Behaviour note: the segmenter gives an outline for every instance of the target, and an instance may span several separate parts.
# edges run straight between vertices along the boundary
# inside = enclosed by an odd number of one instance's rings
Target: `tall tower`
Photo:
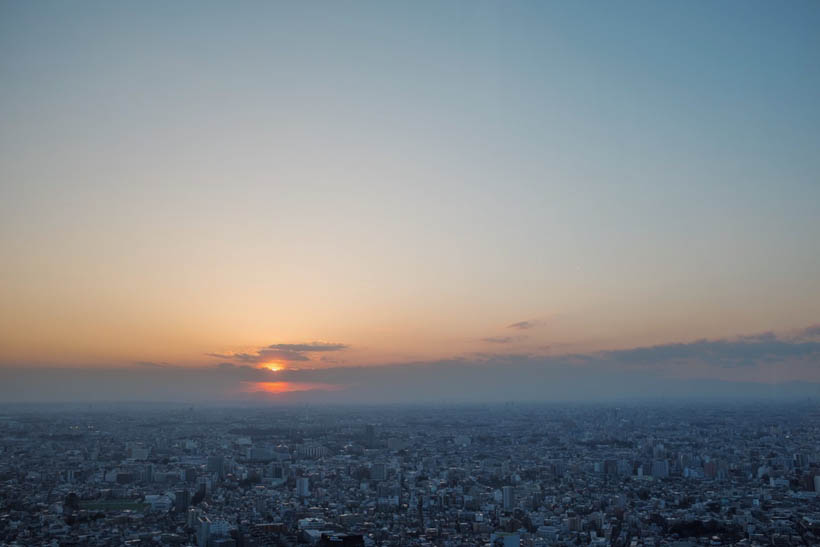
[[[512,511],[515,506],[515,492],[513,486],[504,486],[502,490],[503,494],[503,509],[506,511]]]

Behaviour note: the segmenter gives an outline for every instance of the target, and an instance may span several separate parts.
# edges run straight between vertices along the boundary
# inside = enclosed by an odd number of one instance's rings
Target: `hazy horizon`
[[[448,360],[363,366],[338,366],[314,368],[307,357],[293,366],[272,370],[246,357],[235,362],[196,366],[145,362],[113,367],[2,366],[0,372],[0,402],[213,402],[361,404],[458,402],[463,403],[527,401],[642,401],[665,398],[703,400],[794,400],[820,396],[820,382],[804,380],[814,372],[820,352],[820,327],[812,326],[788,338],[769,333],[718,340],[706,340],[583,354],[545,355],[509,354],[466,355]]]

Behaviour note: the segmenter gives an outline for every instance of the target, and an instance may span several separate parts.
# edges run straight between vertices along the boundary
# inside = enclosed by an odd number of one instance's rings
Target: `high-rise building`
[[[665,460],[657,460],[653,461],[651,471],[653,477],[658,478],[665,478],[669,476],[669,465],[668,461],[664,459]]]
[[[365,428],[365,446],[371,448],[375,447],[376,442],[375,435],[375,426],[371,424],[367,424]]]
[[[310,495],[309,484],[309,479],[306,477],[298,477],[296,483],[297,496],[302,497],[307,497]]]
[[[716,461],[712,460],[707,462],[703,464],[703,472],[705,477],[712,479],[717,476],[718,466]]]
[[[386,467],[384,463],[376,463],[371,466],[370,472],[370,479],[377,481],[382,481],[386,480],[387,476],[387,472]]]
[[[504,486],[502,490],[503,498],[503,509],[506,511],[510,511],[514,509],[515,505],[515,491],[513,486]]]
[[[207,469],[208,473],[213,473],[218,475],[220,479],[224,478],[225,472],[225,464],[223,456],[210,456],[207,460]]]
[[[190,504],[190,492],[186,489],[182,489],[175,492],[175,499],[174,508],[175,512],[180,513],[186,512]]]
[[[198,547],[207,547],[210,536],[210,529],[211,523],[210,519],[206,516],[198,516],[197,531],[197,543]]]
[[[287,478],[286,470],[284,465],[280,464],[272,464],[271,469],[271,474],[274,479],[283,479]]]

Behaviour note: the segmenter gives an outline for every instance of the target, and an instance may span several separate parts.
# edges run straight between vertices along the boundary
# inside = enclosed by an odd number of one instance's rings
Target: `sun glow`
[[[273,372],[277,372],[283,369],[284,368],[281,364],[277,363],[267,363],[262,366],[262,367],[267,369]]]
[[[244,391],[250,393],[264,393],[274,395],[290,393],[290,392],[319,391],[337,391],[343,389],[343,386],[333,384],[313,382],[294,382],[279,381],[275,382],[247,382]]]

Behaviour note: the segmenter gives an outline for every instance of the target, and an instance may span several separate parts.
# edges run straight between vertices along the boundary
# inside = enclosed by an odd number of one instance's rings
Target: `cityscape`
[[[0,547],[820,547],[820,0],[0,0]]]
[[[820,545],[820,407],[815,400],[788,404],[750,402],[730,404],[578,405],[525,404],[356,407],[224,407],[165,405],[7,407],[0,415],[0,545],[10,545],[283,546],[488,546],[611,545],[615,546]]]

